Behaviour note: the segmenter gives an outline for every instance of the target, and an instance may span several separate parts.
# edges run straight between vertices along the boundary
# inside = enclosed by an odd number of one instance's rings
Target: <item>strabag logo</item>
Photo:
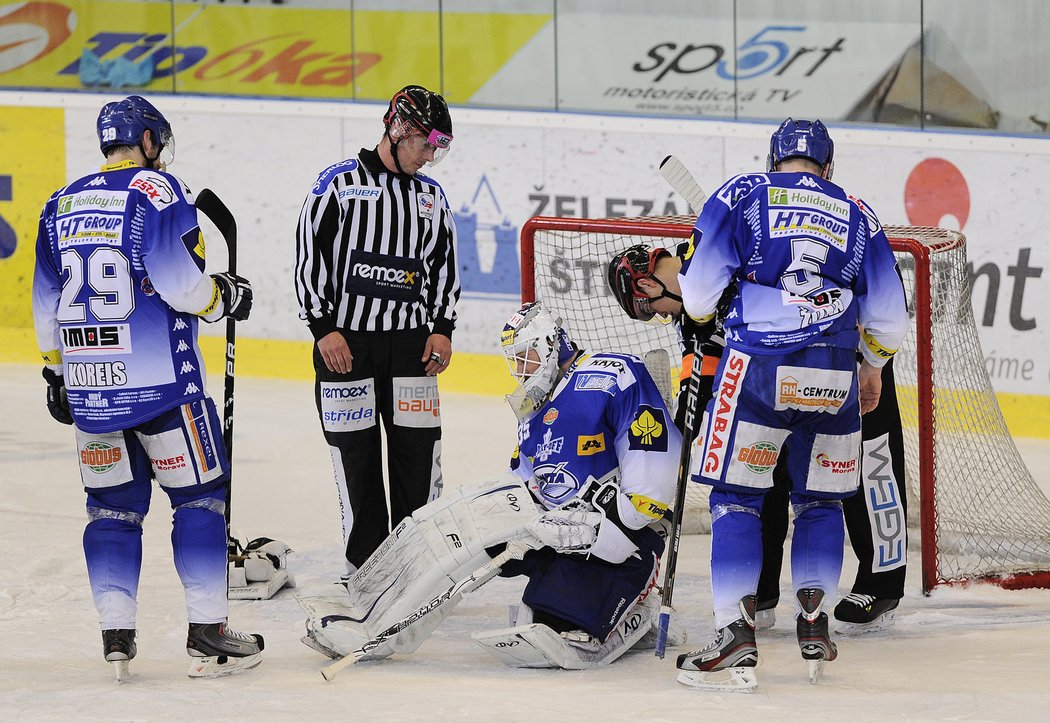
[[[75,26],[76,15],[68,8],[54,2],[29,2],[22,4],[17,3],[0,8],[0,74],[19,68],[47,55],[69,38]]]
[[[119,463],[123,456],[122,448],[113,446],[107,443],[98,441],[92,441],[87,443],[80,452],[81,463],[96,474],[101,474],[109,471]]]
[[[738,392],[751,358],[732,349],[724,368],[714,404],[703,465],[704,476],[715,478],[719,478],[725,465],[725,457],[728,440],[732,430],[737,406]]]

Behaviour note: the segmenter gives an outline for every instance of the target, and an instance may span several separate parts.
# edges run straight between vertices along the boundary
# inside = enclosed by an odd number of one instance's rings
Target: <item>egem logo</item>
[[[17,3],[0,8],[0,74],[26,65],[50,53],[67,39],[75,25],[75,15],[67,7],[51,2],[30,2],[23,4]]]

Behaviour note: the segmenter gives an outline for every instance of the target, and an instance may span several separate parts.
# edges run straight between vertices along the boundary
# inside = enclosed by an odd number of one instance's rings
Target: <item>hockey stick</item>
[[[695,433],[699,387],[702,365],[702,355],[698,347],[693,352],[691,373],[688,382],[686,398],[686,412],[684,416],[684,430],[675,497],[674,508],[675,512],[671,532],[671,544],[667,557],[655,647],[655,656],[664,659],[672,606],[672,599],[683,524],[685,499],[688,480],[692,446]]]
[[[231,537],[230,529],[232,493],[234,396],[236,332],[235,321],[228,317],[226,323],[225,356],[223,437],[230,470],[226,486],[225,520],[226,518],[228,554],[235,555],[242,553],[239,542]],[[228,252],[228,272],[236,273],[237,224],[235,219],[227,206],[211,189],[205,188],[197,195],[195,204],[198,211],[202,212],[218,230],[225,240]]]
[[[344,669],[350,666],[392,637],[443,605],[458,594],[469,592],[479,587],[494,576],[506,562],[515,559],[521,559],[526,552],[534,547],[527,542],[517,540],[508,544],[506,550],[490,560],[465,578],[456,582],[445,591],[416,610],[387,628],[355,650],[321,669],[321,673],[326,681],[330,681]]]
[[[699,214],[706,200],[706,195],[692,175],[680,160],[672,155],[668,155],[662,161],[659,168],[661,175],[676,192],[686,200],[695,214]]]
[[[671,546],[668,554],[661,600],[661,608],[658,621],[655,655],[661,659],[665,656],[666,644],[672,608],[672,598],[683,523],[685,499],[692,447],[696,430],[696,420],[702,362],[702,355],[698,347],[693,350],[692,366],[687,389],[683,439],[674,506],[675,513],[671,536]],[[689,171],[675,156],[671,155],[664,158],[660,165],[660,173],[676,192],[684,198],[698,214],[706,199],[706,195]]]

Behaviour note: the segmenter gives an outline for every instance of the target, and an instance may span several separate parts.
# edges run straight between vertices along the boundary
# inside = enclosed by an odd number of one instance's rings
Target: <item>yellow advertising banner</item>
[[[32,327],[31,294],[37,230],[40,213],[50,195],[65,184],[65,123],[63,109],[16,107],[0,107],[0,204],[0,318],[5,327]]]
[[[273,6],[241,6],[177,2],[173,5],[115,0],[36,0],[14,3],[0,3],[0,87],[64,89],[95,88],[114,83],[147,91],[241,96],[342,99],[386,99],[400,87],[413,82],[438,90],[444,77],[444,91],[449,102],[465,102],[552,18],[545,14],[453,13],[390,11],[359,11]]]

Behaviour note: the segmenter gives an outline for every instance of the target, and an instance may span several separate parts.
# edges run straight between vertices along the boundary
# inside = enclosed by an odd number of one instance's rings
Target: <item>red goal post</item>
[[[1013,444],[987,374],[970,303],[965,237],[961,233],[930,227],[888,226],[885,230],[899,261],[907,292],[912,329],[895,362],[897,390],[905,433],[907,486],[910,493],[911,531],[920,533],[923,593],[939,585],[986,581],[1009,588],[1050,587],[1050,503],[1028,471]],[[671,327],[658,328],[630,320],[619,308],[606,281],[606,266],[613,254],[636,243],[671,247],[690,237],[695,216],[587,219],[535,217],[525,223],[521,236],[521,301],[542,300],[563,322],[573,338],[587,348],[643,355],[653,349],[666,349],[674,361],[681,359],[677,338]],[[685,507],[706,505],[706,494],[692,486]]]

